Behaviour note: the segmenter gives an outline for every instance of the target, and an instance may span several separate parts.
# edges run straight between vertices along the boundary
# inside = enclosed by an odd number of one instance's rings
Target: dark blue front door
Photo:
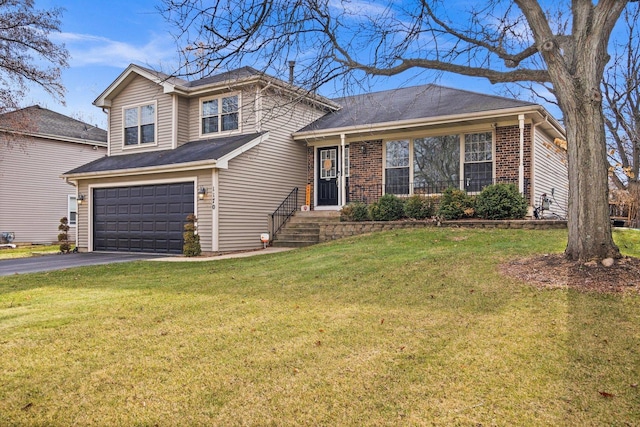
[[[317,206],[338,206],[338,182],[337,178],[338,164],[338,147],[324,147],[318,149]]]

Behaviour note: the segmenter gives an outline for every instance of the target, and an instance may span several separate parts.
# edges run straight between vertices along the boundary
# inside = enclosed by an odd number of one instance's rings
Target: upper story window
[[[201,106],[201,134],[204,135],[234,131],[239,129],[239,96],[238,94],[214,98],[209,98],[202,101]]]
[[[124,107],[124,146],[133,146],[143,144],[156,143],[156,108],[155,103],[132,107]]]

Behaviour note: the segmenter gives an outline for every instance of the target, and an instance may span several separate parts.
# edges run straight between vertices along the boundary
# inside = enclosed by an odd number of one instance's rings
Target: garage
[[[194,213],[194,182],[102,188],[93,188],[93,249],[97,251],[118,251],[181,254],[183,247],[183,228],[187,215]]]

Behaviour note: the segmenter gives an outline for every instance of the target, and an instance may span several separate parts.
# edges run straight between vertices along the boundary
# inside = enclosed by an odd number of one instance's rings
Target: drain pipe
[[[519,170],[519,174],[518,181],[519,191],[522,195],[524,192],[524,139],[525,121],[525,117],[523,113],[518,116],[519,124],[520,138],[519,143],[520,141]]]
[[[341,206],[346,206],[346,178],[345,169],[346,167],[345,154],[346,136],[343,132],[340,136],[341,140],[341,156],[340,179],[340,202]]]

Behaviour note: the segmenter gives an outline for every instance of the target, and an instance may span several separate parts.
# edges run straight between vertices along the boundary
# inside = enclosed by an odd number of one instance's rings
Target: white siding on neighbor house
[[[68,214],[68,195],[76,195],[76,188],[60,178],[61,174],[105,155],[107,150],[103,147],[95,147],[91,145],[29,137],[14,141],[8,146],[4,141],[0,142],[0,194],[3,198],[0,202],[0,232],[15,232],[15,242],[48,243],[57,242],[59,220]],[[70,240],[75,240],[76,229],[74,225],[69,231]]]
[[[534,138],[532,168],[532,193],[533,198],[532,203],[535,206],[539,206],[541,202],[541,194],[546,193],[548,198],[552,201],[549,212],[556,214],[562,218],[566,218],[568,205],[568,175],[566,151],[554,143],[554,138],[545,133],[538,125],[534,129]]]
[[[172,149],[173,133],[173,101],[171,95],[164,94],[162,86],[140,76],[136,76],[113,100],[110,109],[110,119],[109,123],[110,129],[110,155],[128,154],[133,153],[166,149]],[[124,136],[123,108],[143,105],[155,102],[156,108],[156,143],[152,143],[125,147],[123,142]]]
[[[269,138],[265,141],[229,162],[229,168],[219,170],[219,198],[217,202],[219,219],[219,251],[227,251],[258,248],[262,246],[260,234],[268,231],[268,215],[274,211],[295,186],[299,188],[298,200],[303,200],[307,173],[306,150],[304,143],[293,141],[291,134],[322,115],[317,109],[303,104],[292,104],[285,99],[279,99],[272,95],[262,100],[263,114],[268,120],[263,121],[262,130],[269,132]]]
[[[91,220],[92,188],[102,188],[171,183],[178,182],[194,182],[194,195],[196,202],[196,213],[198,220],[198,231],[201,241],[202,251],[211,251],[212,243],[212,218],[211,199],[212,177],[211,169],[202,169],[204,170],[129,176],[115,177],[109,178],[80,180],[79,185],[80,193],[85,195],[85,203],[79,206],[78,213],[79,234],[78,245],[83,251],[94,249],[90,245],[90,233],[92,229]],[[207,194],[204,200],[197,200],[197,189],[203,186],[207,189]]]

